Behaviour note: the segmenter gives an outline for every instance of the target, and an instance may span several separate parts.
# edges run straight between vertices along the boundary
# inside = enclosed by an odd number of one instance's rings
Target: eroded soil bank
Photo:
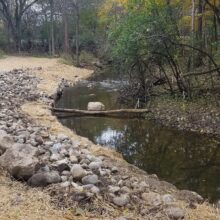
[[[22,70],[0,73],[0,84],[1,102],[0,111],[1,115],[0,128],[3,140],[6,135],[11,142],[18,143],[33,152],[38,151],[32,158],[36,164],[28,180],[28,184],[34,186],[44,186],[44,188],[36,189],[11,181],[2,171],[0,191],[2,196],[0,210],[1,219],[100,219],[214,219],[220,219],[217,209],[206,203],[203,203],[203,199],[197,194],[184,190],[179,190],[174,186],[158,179],[156,175],[150,175],[127,163],[115,152],[95,145],[86,139],[78,136],[58,122],[48,109],[52,100],[48,97],[54,93],[63,78],[74,83],[75,79],[83,78],[90,75],[91,71],[74,68],[62,64],[56,59],[20,58],[10,57],[0,61],[0,67],[2,71],[9,71],[15,67],[24,69]],[[17,163],[16,158],[11,157],[11,153],[17,150],[6,144],[6,149],[2,148],[0,159],[1,165],[12,174],[17,167],[12,166]],[[21,179],[26,171],[25,166],[19,168],[19,174]],[[24,206],[32,205],[32,212]],[[12,158],[11,164],[7,163],[7,158]],[[61,211],[56,211],[53,206],[59,207]],[[46,202],[39,204],[44,198]],[[14,61],[14,65],[9,66]]]

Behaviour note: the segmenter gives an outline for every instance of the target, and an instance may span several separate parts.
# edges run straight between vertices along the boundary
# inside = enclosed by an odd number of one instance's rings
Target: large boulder
[[[87,111],[104,111],[105,109],[105,105],[103,103],[99,102],[89,102],[88,105],[87,109],[89,110]]]
[[[58,183],[62,181],[60,176],[58,172],[56,171],[53,171],[49,172],[40,172],[35,174],[28,180],[28,184],[33,187],[44,187],[50,184],[53,184]]]
[[[13,177],[26,180],[32,176],[34,174],[36,166],[40,163],[39,162],[36,156],[38,150],[30,145],[24,144],[14,144],[11,148],[7,149],[4,154],[0,157],[0,166],[1,166],[7,170]]]
[[[12,146],[14,143],[13,138],[7,134],[4,130],[0,130],[0,155],[4,153],[8,148],[12,147]]]

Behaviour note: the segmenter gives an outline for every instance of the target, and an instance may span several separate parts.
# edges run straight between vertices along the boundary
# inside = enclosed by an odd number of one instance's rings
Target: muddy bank
[[[0,111],[1,115],[1,124],[0,126],[2,138],[11,141],[7,148],[2,148],[0,159],[2,166],[14,176],[27,179],[29,185],[34,186],[40,186],[44,187],[44,192],[50,195],[52,200],[57,207],[61,208],[72,208],[71,216],[78,215],[88,219],[178,219],[182,218],[189,219],[219,219],[217,211],[209,205],[204,203],[202,198],[198,194],[183,190],[179,190],[174,186],[170,184],[159,180],[156,175],[150,175],[129,164],[122,160],[116,152],[107,150],[93,144],[86,139],[80,137],[61,125],[48,109],[52,100],[48,97],[54,88],[52,87],[42,90],[41,83],[44,82],[44,85],[50,85],[51,79],[42,75],[40,79],[36,77],[38,69],[28,71],[19,70],[1,74],[1,95],[2,99]],[[11,143],[20,143],[26,150],[33,152],[33,170],[28,169],[28,178],[25,166],[19,167],[24,172],[12,172],[18,168],[12,166],[21,164],[16,161],[7,165],[8,158],[15,160],[19,159],[10,156],[16,154],[16,147],[11,148]],[[54,85],[58,85],[61,79],[58,72],[53,72]],[[25,159],[30,154],[23,153],[20,158]],[[79,68],[78,72],[80,76]]]

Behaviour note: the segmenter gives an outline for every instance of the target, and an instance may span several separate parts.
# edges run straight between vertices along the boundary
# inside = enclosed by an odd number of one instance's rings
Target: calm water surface
[[[60,121],[66,126],[70,128],[80,135],[88,138],[95,143],[113,148],[122,153],[126,160],[151,174],[156,174],[162,179],[175,184],[178,188],[192,190],[213,201],[220,199],[220,149],[219,142],[210,138],[190,132],[184,132],[162,126],[150,121],[142,119],[119,119],[92,117],[69,117],[67,118],[60,118]],[[103,81],[101,82],[84,82],[73,88],[67,88],[64,92],[64,94],[57,104],[57,107],[82,109],[86,109],[88,101],[100,101],[104,103],[107,109],[116,109],[122,107],[117,102],[117,88],[121,83],[117,81]]]

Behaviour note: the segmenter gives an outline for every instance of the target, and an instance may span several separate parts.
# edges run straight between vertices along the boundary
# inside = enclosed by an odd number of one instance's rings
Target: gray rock
[[[71,169],[72,177],[75,179],[80,179],[84,177],[85,175],[86,177],[87,172],[81,167],[82,166],[78,164],[74,164]]]
[[[89,164],[89,168],[93,170],[97,170],[102,167],[102,162],[92,162]]]
[[[0,157],[0,166],[1,166],[7,170],[10,174],[16,178],[21,179],[27,179],[34,174],[36,166],[40,163],[39,162],[36,156],[37,154],[37,149],[29,145],[16,144],[11,147],[12,148],[7,149],[5,153]]]
[[[144,201],[146,201],[147,204],[153,206],[157,206],[161,205],[162,202],[161,197],[158,193],[150,192],[148,193],[143,193],[141,196]]]
[[[119,220],[128,220],[126,217],[122,216],[117,219]]]
[[[109,186],[108,190],[110,193],[114,193],[114,194],[120,191],[120,187],[116,186]]]
[[[61,177],[60,177],[58,172],[54,171],[50,171],[52,172],[42,172],[34,174],[28,181],[28,184],[33,187],[44,187],[50,184],[58,183],[61,182]]]
[[[90,184],[94,184],[94,185],[100,182],[99,181],[99,180],[97,175],[89,175],[82,178],[82,183],[85,185]]]
[[[42,137],[38,135],[35,136],[35,141],[40,145],[42,145],[44,142]]]
[[[111,172],[113,173],[117,173],[119,171],[117,167],[116,168],[115,166],[111,168]]]
[[[93,193],[96,194],[100,193],[100,189],[98,187],[94,186],[89,190]]]
[[[189,201],[193,203],[193,202],[200,203],[201,203],[205,200],[197,193],[192,191],[186,190],[181,190],[179,193],[179,197]]]
[[[149,188],[149,184],[148,184],[144,181],[143,181],[139,183],[139,188],[142,190],[140,191],[144,191]]]
[[[62,141],[70,139],[69,138],[67,135],[63,134],[58,134],[57,138]]]
[[[90,151],[86,149],[82,149],[81,152],[82,154],[89,155],[90,153]]]
[[[96,157],[93,155],[88,154],[87,156],[86,154],[86,158],[91,162],[93,162],[97,161],[97,157]]]
[[[68,179],[68,177],[66,176],[61,176],[61,178],[62,182],[66,182]]]
[[[87,164],[87,165],[91,162],[87,159],[82,159],[80,162],[80,164]]]
[[[172,206],[174,207],[169,207],[165,209],[166,214],[172,219],[178,220],[180,219],[184,219],[185,215],[185,211],[182,209],[178,207]]]
[[[10,136],[6,134],[8,133],[4,132],[6,131],[0,130],[0,149],[2,152],[3,153],[14,144],[13,138]]]
[[[169,194],[166,194],[162,196],[162,200],[165,205],[168,205],[174,202],[175,200],[173,196]]]
[[[69,154],[67,150],[66,149],[62,149],[60,152],[60,154],[64,157],[65,157],[69,156]]]
[[[58,153],[62,147],[63,146],[59,143],[55,143],[57,144],[53,144],[53,145],[50,149],[51,153],[54,154],[58,154]]]
[[[63,171],[70,171],[70,168],[68,164],[64,163],[63,164],[59,164],[56,168],[61,174]]]
[[[69,181],[67,181],[62,183],[59,185],[63,188],[66,188],[70,186],[71,185]]]
[[[53,153],[50,158],[51,163],[52,162],[55,162],[61,159],[61,155],[57,153]]]
[[[130,193],[131,191],[127,186],[123,186],[120,191],[123,193]]]
[[[62,173],[63,176],[70,176],[71,174],[71,172],[69,171],[64,170]]]
[[[78,159],[75,155],[71,155],[70,157],[70,161],[73,163],[78,163]]]
[[[126,206],[130,201],[130,199],[128,195],[126,194],[119,196],[113,198],[113,203],[118,206],[121,207]]]
[[[68,159],[66,158],[61,160],[55,162],[55,163],[52,164],[53,166],[54,167],[61,173],[66,170],[66,171],[70,171],[70,168],[68,164]]]

